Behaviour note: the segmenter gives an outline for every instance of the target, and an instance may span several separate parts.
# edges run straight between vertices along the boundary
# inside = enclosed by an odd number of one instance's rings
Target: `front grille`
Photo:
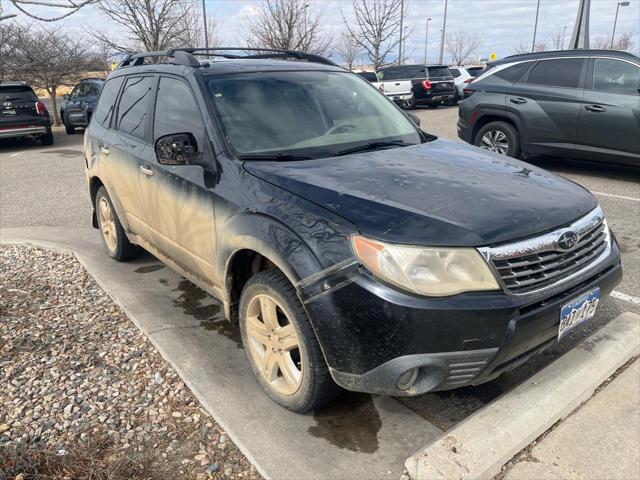
[[[588,269],[610,249],[609,232],[600,207],[570,226],[539,237],[499,247],[484,249],[507,290],[517,294],[529,293],[562,283]],[[576,232],[578,241],[569,251],[559,248],[558,241],[562,234],[569,231]]]

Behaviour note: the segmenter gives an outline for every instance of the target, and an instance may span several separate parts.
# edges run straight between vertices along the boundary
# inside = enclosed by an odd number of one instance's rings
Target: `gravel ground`
[[[73,256],[26,246],[0,247],[0,455],[0,480],[19,478],[88,478],[97,479],[142,478],[146,479],[185,478],[196,479],[219,478],[261,478],[255,469],[203,409],[169,365],[84,269]]]

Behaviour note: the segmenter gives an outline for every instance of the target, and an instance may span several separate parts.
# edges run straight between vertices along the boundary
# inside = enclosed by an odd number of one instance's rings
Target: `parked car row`
[[[301,413],[327,403],[343,389],[389,395],[408,396],[487,382],[561,340],[571,328],[591,320],[600,301],[619,283],[622,273],[618,244],[595,197],[578,185],[532,165],[465,144],[437,138],[421,130],[417,122],[356,75],[315,54],[236,49],[183,49],[130,55],[106,81],[85,135],[86,178],[93,211],[93,226],[100,230],[107,255],[122,262],[139,254],[142,247],[221,301],[228,321],[238,322],[247,359],[260,386],[277,404]],[[423,90],[414,102],[430,102],[453,94],[453,84],[441,65],[387,68],[386,75],[410,78],[411,87]],[[166,59],[164,63],[144,63],[147,57]]]

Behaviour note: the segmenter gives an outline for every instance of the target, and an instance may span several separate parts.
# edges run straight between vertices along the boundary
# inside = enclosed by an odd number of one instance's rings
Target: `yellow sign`
[[[111,69],[112,71],[116,69],[117,64],[114,59],[111,64]]]
[[[491,52],[490,55],[490,61],[493,61],[497,59],[497,56],[495,52]]]

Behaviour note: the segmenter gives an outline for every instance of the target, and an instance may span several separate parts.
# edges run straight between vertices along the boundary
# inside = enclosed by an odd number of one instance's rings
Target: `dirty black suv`
[[[323,58],[301,52],[187,49],[130,55],[107,79],[85,139],[86,171],[96,227],[100,229],[108,255],[122,261],[146,249],[222,302],[228,320],[239,323],[248,360],[261,386],[279,404],[296,411],[307,411],[333,398],[341,389],[404,396],[486,382],[523,362],[533,354],[559,341],[568,330],[592,318],[599,301],[619,282],[622,274],[618,246],[594,197],[578,185],[533,166],[495,153],[428,135],[370,83]]]

